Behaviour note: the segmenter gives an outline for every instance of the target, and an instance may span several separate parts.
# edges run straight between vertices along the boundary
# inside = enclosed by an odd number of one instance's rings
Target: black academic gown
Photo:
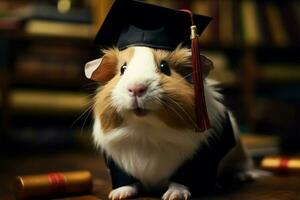
[[[170,181],[178,183],[187,186],[190,190],[193,195],[201,194],[209,192],[213,190],[216,185],[216,181],[219,163],[222,159],[235,145],[235,139],[230,119],[227,113],[222,125],[222,130],[218,132],[207,140],[209,145],[202,145],[194,156],[190,159],[186,161],[175,171],[170,178]],[[114,162],[112,158],[104,156],[106,159],[106,163],[109,169],[111,177],[113,190],[114,189],[122,186],[129,185],[140,181],[123,170]]]

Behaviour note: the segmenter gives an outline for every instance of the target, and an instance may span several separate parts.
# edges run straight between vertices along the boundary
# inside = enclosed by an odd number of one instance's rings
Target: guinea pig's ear
[[[102,82],[106,82],[113,78],[116,72],[116,67],[117,63],[116,59],[109,57],[111,56],[104,55],[103,57],[86,63],[85,68],[85,76],[89,79],[96,81]]]
[[[203,77],[206,78],[211,70],[215,67],[213,67],[213,62],[204,56],[202,55],[200,55],[201,67],[202,65],[203,71]],[[185,69],[181,69],[181,73],[189,83],[193,83],[192,74],[192,68],[183,68]]]
[[[94,71],[99,67],[97,66],[100,66],[102,59],[103,58],[98,58],[100,59],[97,59],[90,61],[89,62],[85,64],[85,75],[88,79],[92,79],[92,75]]]

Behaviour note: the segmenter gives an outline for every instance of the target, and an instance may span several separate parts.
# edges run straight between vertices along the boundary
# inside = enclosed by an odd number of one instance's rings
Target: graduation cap
[[[205,101],[203,83],[202,71],[201,67],[198,37],[203,31],[210,21],[210,17],[194,14],[186,10],[176,10],[134,0],[115,0],[115,1],[96,36],[95,43],[100,46],[103,47],[115,46],[121,50],[131,46],[143,46],[160,49],[173,50],[180,44],[184,46],[191,47],[192,51],[193,77],[195,92],[195,97],[196,117],[199,130],[203,131],[211,127],[210,126]]]
[[[190,16],[186,13],[181,11],[167,8],[139,1],[131,0],[116,0],[112,6],[95,39],[95,43],[103,47],[114,45],[120,49],[124,49],[127,47],[135,45],[146,46],[154,48],[173,50],[181,43],[188,45],[190,44],[190,27],[192,23]],[[198,34],[202,33],[202,32],[211,20],[210,17],[198,15],[193,15],[194,22],[198,29]]]

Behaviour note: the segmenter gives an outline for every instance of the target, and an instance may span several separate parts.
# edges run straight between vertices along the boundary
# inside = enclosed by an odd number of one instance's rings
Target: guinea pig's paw
[[[254,169],[246,171],[236,173],[234,176],[234,181],[237,182],[243,182],[252,181],[261,177],[270,176],[272,175],[272,173],[262,170],[257,169]]]
[[[111,191],[109,195],[109,199],[114,200],[122,200],[131,198],[135,197],[138,193],[138,187],[134,185],[129,185],[127,186],[123,186],[115,189]]]
[[[191,194],[189,190],[186,186],[179,184],[175,183],[171,183],[169,186],[168,190],[165,192],[162,198],[164,200],[186,200],[190,198],[191,196]]]

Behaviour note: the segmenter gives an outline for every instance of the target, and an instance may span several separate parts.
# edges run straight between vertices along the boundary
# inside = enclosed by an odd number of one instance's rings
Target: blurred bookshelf
[[[300,129],[298,125],[300,109],[300,57],[299,53],[300,3],[296,0],[281,1],[259,0],[147,0],[147,2],[177,9],[186,8],[200,14],[212,16],[213,20],[201,36],[202,53],[214,61],[215,68],[209,76],[220,82],[220,86],[225,96],[225,102],[233,111],[241,125],[242,132],[256,134],[247,134],[246,139],[250,135],[259,135],[268,137],[258,139],[266,141],[273,136],[272,143],[274,148],[283,147],[288,151],[300,151]],[[19,122],[21,117],[44,118],[46,114],[55,119],[58,112],[60,120],[66,116],[70,118],[80,115],[87,108],[92,90],[81,89],[91,85],[84,77],[83,72],[84,63],[98,56],[99,50],[93,44],[93,38],[112,4],[113,0],[33,0],[25,1],[19,0],[13,1],[5,0],[0,2],[0,75],[1,89],[0,98],[2,125],[6,129]],[[67,104],[55,104],[55,99],[60,99]],[[75,99],[68,106],[69,99]]]
[[[300,129],[298,125],[300,118],[300,42],[299,36],[300,30],[300,3],[296,0],[281,1],[263,0],[189,0],[185,1],[175,0],[148,0],[148,2],[178,9],[187,8],[197,13],[214,17],[212,21],[200,37],[200,43],[203,49],[202,53],[214,61],[215,69],[211,72],[210,77],[218,80],[225,96],[225,101],[237,118],[244,134],[242,138],[250,149],[253,156],[261,156],[279,153],[300,153]]]
[[[109,6],[107,2],[93,0],[45,0],[41,1],[35,0],[24,1],[20,0],[13,1],[5,0],[0,2],[0,78],[1,140],[4,144],[9,141],[18,146],[27,148],[34,147],[42,147],[48,150],[66,147],[70,144],[80,143],[91,135],[85,134],[91,122],[86,122],[89,115],[89,104],[92,92],[96,85],[85,79],[83,67],[86,62],[99,56],[100,52],[93,44],[93,39],[99,26],[105,15],[103,6]],[[98,13],[101,6],[102,12]]]

